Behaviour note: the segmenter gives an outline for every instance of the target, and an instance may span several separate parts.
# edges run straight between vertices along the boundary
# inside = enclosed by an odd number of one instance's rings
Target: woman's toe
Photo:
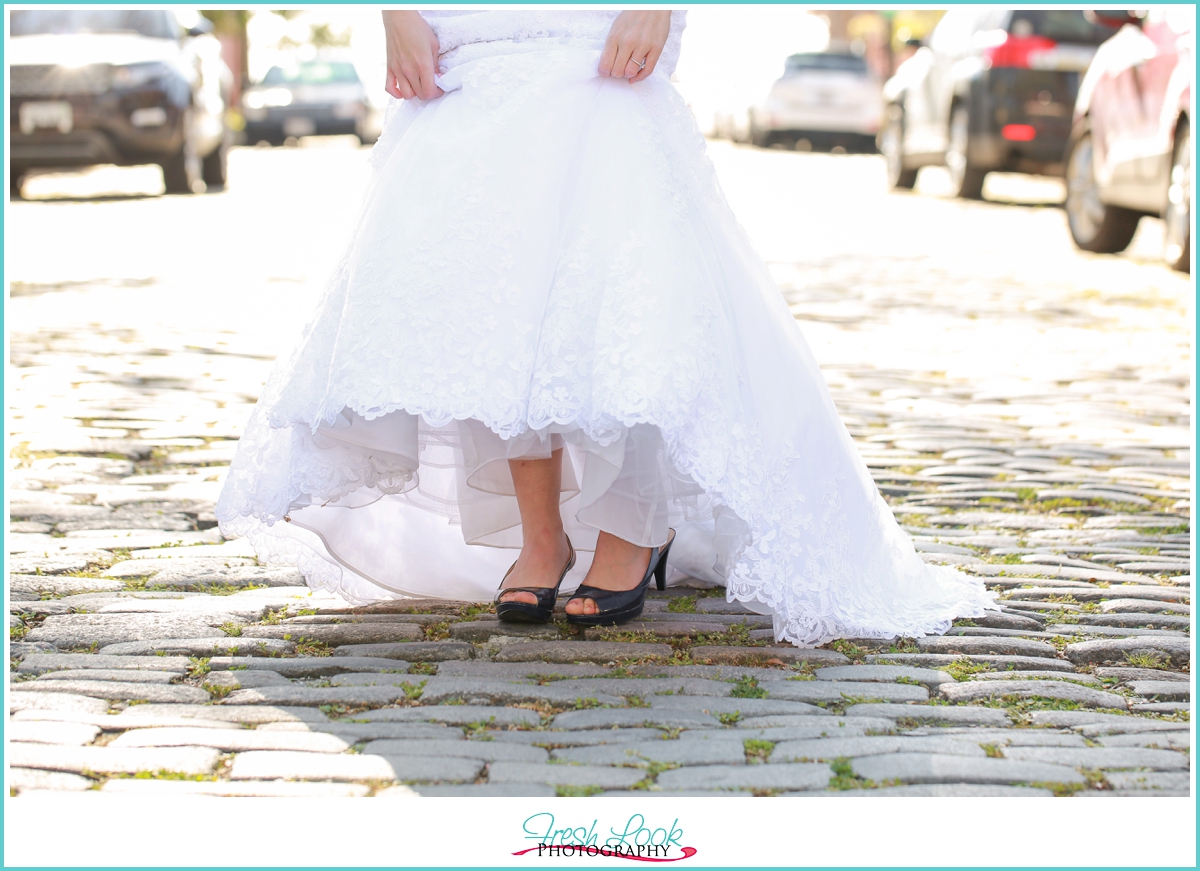
[[[501,596],[501,603],[520,603],[536,605],[537,603],[536,597],[531,593],[520,591],[512,591]]]

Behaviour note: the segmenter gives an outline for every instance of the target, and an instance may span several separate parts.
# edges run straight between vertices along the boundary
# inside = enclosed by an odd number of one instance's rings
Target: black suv
[[[903,64],[884,86],[885,116],[878,143],[886,160],[891,187],[912,188],[920,166],[944,165],[948,168],[956,196],[980,199],[985,176],[990,171],[1020,172],[1062,176],[1064,148],[1071,131],[1073,109],[1080,81],[1099,45],[1115,33],[1117,28],[1080,9],[1016,10],[986,7],[952,7],[938,23],[927,44]]]
[[[82,8],[12,10],[8,54],[10,82],[10,193],[19,195],[22,178],[29,170],[80,167],[102,164],[160,164],[167,192],[185,194],[197,190],[201,181],[210,187],[224,185],[229,134],[225,122],[225,84],[210,60],[192,44],[212,27],[205,21],[185,32],[171,11],[149,9],[127,10]]]

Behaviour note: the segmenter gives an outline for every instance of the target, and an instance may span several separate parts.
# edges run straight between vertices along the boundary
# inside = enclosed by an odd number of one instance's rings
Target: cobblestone
[[[496,762],[489,766],[488,773],[489,782],[498,784],[527,783],[555,786],[589,786],[619,788],[629,787],[645,778],[644,773],[634,769],[581,765],[563,765],[517,762]]]
[[[350,744],[332,734],[238,729],[234,730],[183,728],[168,728],[136,729],[122,733],[107,745],[111,747],[151,747],[196,746],[214,747],[225,752],[237,752],[249,750],[286,750],[337,753],[348,751]]]
[[[744,790],[806,790],[825,789],[833,772],[829,766],[821,763],[785,763],[768,765],[710,765],[681,768],[662,772],[656,779],[656,784],[665,790],[713,789]]]
[[[51,681],[37,680],[31,683],[17,684],[10,688],[16,693],[53,691],[93,697],[98,699],[191,704],[208,702],[210,698],[208,692],[194,687],[151,683],[104,680],[91,681],[83,680],[59,680]]]
[[[423,663],[473,659],[475,649],[469,644],[462,642],[448,642],[434,643],[410,642],[404,643],[350,644],[337,646],[332,653],[335,658],[355,659],[368,658],[402,659]]]
[[[1124,709],[1128,703],[1122,696],[1061,681],[1045,680],[1024,681],[1009,680],[977,682],[963,685],[944,686],[941,691],[943,697],[954,702],[967,702],[997,697],[1038,698],[1060,699],[1080,704],[1087,707]]]
[[[770,681],[761,683],[760,687],[768,692],[769,698],[817,703],[824,702],[841,702],[848,698],[866,698],[887,702],[919,702],[929,699],[929,690],[922,686],[878,682],[874,683],[841,681]]]
[[[1160,790],[1177,792],[1186,795],[1190,786],[1190,775],[1183,773],[1153,772],[1142,772],[1110,772],[1105,776],[1109,783],[1115,790]]]
[[[955,755],[939,755],[924,753],[895,753],[851,760],[853,771],[860,776],[877,782],[888,781],[899,781],[903,783],[994,783],[1009,784],[1042,782],[1065,784],[1085,783],[1083,775],[1064,765],[990,758],[972,758]]]
[[[1088,641],[1067,645],[1064,651],[1065,656],[1076,665],[1099,663],[1123,663],[1139,656],[1165,659],[1173,665],[1180,666],[1188,664],[1190,659],[1190,642],[1188,638],[1136,637],[1120,639]]]
[[[10,785],[21,795],[76,791],[90,795],[367,797],[608,795],[643,796],[1171,796],[1190,791],[1191,325],[1192,281],[1157,266],[1153,220],[1144,222],[1129,256],[1076,254],[1057,209],[868,192],[861,180],[881,171],[877,157],[792,154],[713,145],[723,182],[819,360],[835,401],[883,496],[928,563],[962,566],[999,595],[1000,611],[956,622],[945,637],[842,640],[813,651],[776,643],[770,620],[677,573],[633,625],[595,630],[501,624],[487,603],[405,598],[361,607],[307,587],[296,568],[255,565],[248,541],[225,541],[215,526],[214,499],[271,360],[301,326],[295,322],[334,265],[325,222],[247,197],[236,177],[228,192],[204,198],[211,222],[164,214],[179,198],[15,203],[8,312],[12,374],[9,465]],[[289,148],[295,166],[280,180],[281,150],[235,149],[230,167],[287,190],[298,166],[306,179],[367,156],[365,151]],[[180,220],[187,251],[124,253],[97,221],[108,216],[126,237]],[[192,250],[233,251],[227,220],[235,210],[255,220],[255,249],[229,284],[227,260],[197,261]],[[790,205],[816,186],[861,229]],[[69,181],[38,175],[24,184],[33,200]],[[50,243],[67,235],[78,247],[69,264]],[[354,209],[342,186],[328,213]]]
[[[99,791],[108,794],[115,793],[137,796],[170,798],[200,796],[231,797],[296,798],[335,798],[366,797],[371,790],[365,784],[322,782],[293,782],[278,780],[258,781],[220,781],[198,782],[155,780],[121,780],[109,780]]]
[[[459,757],[478,760],[484,762],[507,761],[530,762],[546,762],[550,756],[544,748],[518,744],[479,740],[471,741],[458,740],[384,739],[372,741],[363,749],[364,753],[388,757]]]
[[[290,641],[267,639],[244,639],[237,637],[201,637],[197,638],[166,638],[153,641],[135,641],[110,644],[98,650],[101,655],[125,655],[144,656],[161,654],[167,656],[211,657],[220,655],[267,656],[293,653],[296,645]]]
[[[920,684],[933,691],[942,684],[954,682],[954,678],[948,673],[940,670],[899,666],[877,665],[860,665],[858,666],[839,666],[816,669],[815,674],[816,680],[829,681],[875,682],[884,683],[894,683],[902,679]]]
[[[713,716],[703,712],[639,708],[629,709],[604,709],[569,711],[556,715],[552,722],[552,727],[558,729],[608,729],[616,727],[631,727],[649,726],[667,729],[680,728],[703,728],[718,727],[722,724]]]
[[[182,675],[182,672],[162,671],[152,671],[148,669],[85,669],[49,672],[38,677],[36,685],[45,688],[45,681],[119,681],[131,683],[168,684]]]
[[[91,789],[93,781],[85,777],[68,773],[28,768],[11,767],[8,780],[11,787],[16,790],[18,795],[28,790],[40,790],[60,792],[78,792]]]
[[[8,741],[21,742],[69,745],[82,745],[89,744],[97,737],[101,730],[98,726],[83,723],[17,721],[9,721],[5,731]]]
[[[144,748],[120,748],[85,746],[74,747],[13,742],[8,745],[8,761],[11,766],[19,768],[32,768],[79,773],[88,772],[99,774],[150,772],[165,771],[190,775],[211,773],[217,765],[219,752],[214,749],[199,747]]]
[[[559,663],[589,662],[603,664],[612,661],[658,657],[666,658],[671,656],[672,650],[669,645],[660,644],[602,642],[587,643],[575,642],[525,642],[506,645],[492,658],[499,662],[536,662]]]
[[[770,757],[770,762],[801,761],[833,761],[841,757],[853,758],[898,753],[929,753],[978,757],[984,757],[987,753],[968,735],[941,737],[874,736],[853,738],[836,738],[781,742],[776,745]]]
[[[686,765],[739,764],[745,763],[745,749],[742,741],[735,737],[706,740],[683,739],[667,740],[661,739],[628,743],[599,745],[553,750],[553,759],[578,764],[605,765],[645,766],[653,762]]]
[[[885,717],[898,720],[903,719],[926,723],[966,724],[988,726],[1010,726],[1010,719],[1005,712],[989,708],[909,705],[878,703],[860,703],[846,707],[846,715],[870,717]]]
[[[1119,748],[1097,747],[1073,748],[1016,747],[1003,750],[1005,758],[1062,764],[1089,769],[1126,769],[1141,768],[1157,770],[1187,769],[1189,756],[1175,751],[1138,748]]]
[[[231,780],[266,780],[289,779],[348,781],[390,781],[396,779],[392,765],[382,757],[352,754],[339,754],[292,751],[264,751],[243,752],[236,755],[230,774]]]

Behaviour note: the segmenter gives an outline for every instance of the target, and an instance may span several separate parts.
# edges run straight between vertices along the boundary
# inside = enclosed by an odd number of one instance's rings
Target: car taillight
[[[1026,69],[1032,67],[1031,56],[1056,49],[1057,44],[1054,40],[1041,36],[1028,36],[1020,37],[1009,34],[1002,43],[984,49],[984,55],[990,62],[991,68],[1019,68]]]
[[[1001,135],[1005,140],[1023,142],[1031,141],[1036,138],[1037,132],[1035,128],[1031,125],[1025,124],[1010,124],[1002,127],[1001,131]]]

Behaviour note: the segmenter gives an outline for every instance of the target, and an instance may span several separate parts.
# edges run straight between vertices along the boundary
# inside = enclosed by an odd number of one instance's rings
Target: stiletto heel
[[[591,614],[567,614],[568,622],[575,625],[594,626],[614,625],[632,620],[641,614],[651,579],[655,580],[657,589],[665,590],[667,567],[667,557],[676,532],[672,529],[667,543],[661,547],[652,549],[648,566],[642,581],[633,589],[621,591],[606,590],[582,584],[573,594],[572,598],[591,598],[594,602],[598,612]]]
[[[501,586],[494,599],[498,618],[504,622],[550,623],[560,586],[567,573],[573,568],[576,562],[576,553],[568,535],[569,558],[555,587],[522,587],[504,588],[503,584],[515,566],[515,562],[502,579]],[[524,592],[532,594],[537,600],[536,605],[523,602],[500,601],[501,597],[510,592]]]

